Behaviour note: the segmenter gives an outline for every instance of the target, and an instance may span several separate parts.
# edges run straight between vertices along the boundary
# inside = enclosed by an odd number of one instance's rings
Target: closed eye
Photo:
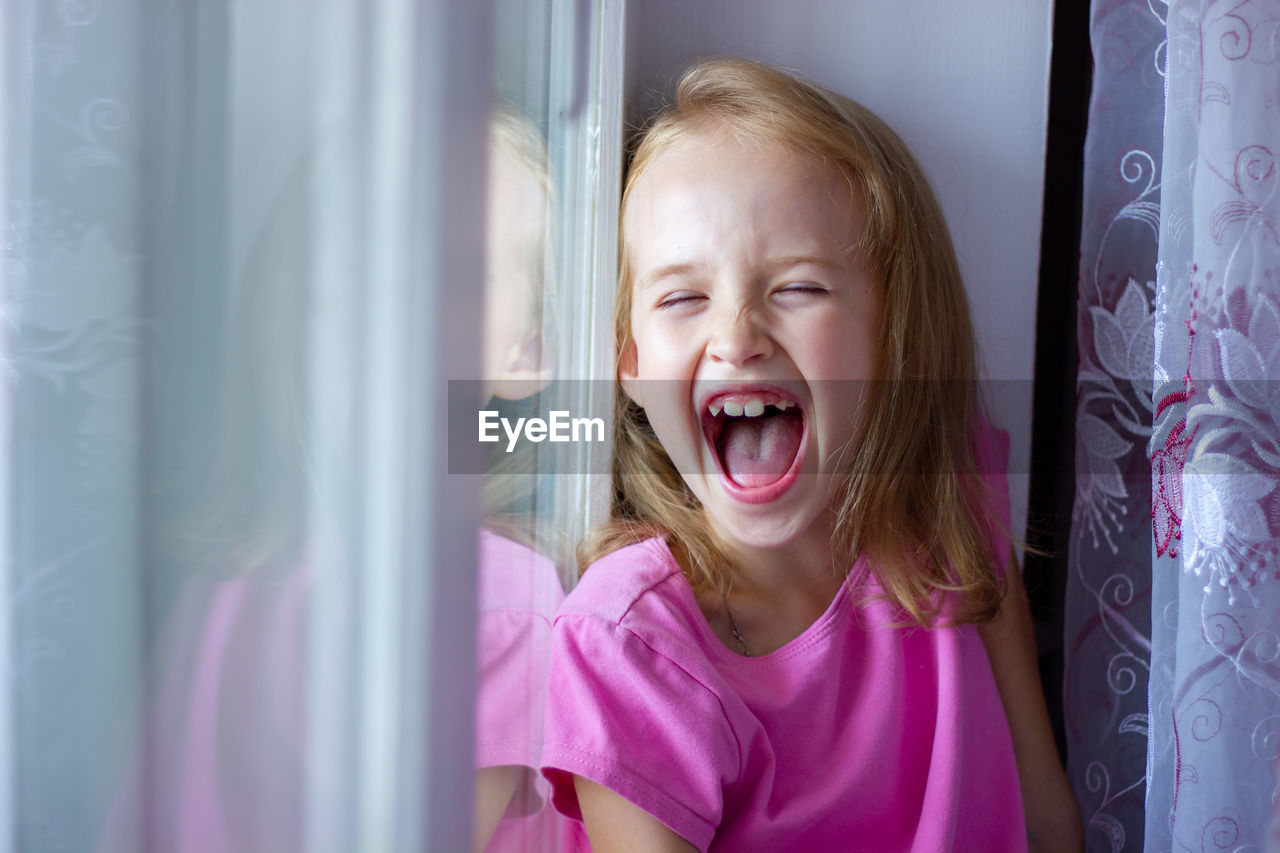
[[[825,286],[812,282],[791,282],[778,289],[776,293],[783,295],[824,295],[829,292]]]
[[[658,309],[669,309],[683,306],[687,307],[703,299],[704,295],[700,293],[688,291],[681,291],[664,296],[657,304]]]

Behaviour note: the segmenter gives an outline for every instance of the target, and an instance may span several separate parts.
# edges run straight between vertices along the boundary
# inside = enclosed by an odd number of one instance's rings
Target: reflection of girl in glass
[[[218,393],[188,403],[208,406],[201,434],[186,437],[179,470],[155,478],[166,490],[154,497],[166,521],[154,543],[153,604],[162,617],[150,662],[155,687],[147,692],[132,762],[101,837],[101,853],[125,853],[145,849],[209,853],[304,850],[308,843],[309,809],[322,802],[342,810],[351,796],[344,780],[325,777],[310,751],[308,706],[314,585],[341,583],[348,573],[319,576],[313,553],[343,554],[338,532],[308,514],[313,489],[308,305],[314,182],[348,162],[340,148],[322,161],[307,157],[284,185],[239,270],[219,357]],[[564,595],[553,564],[531,546],[541,539],[535,457],[514,452],[485,480],[486,522],[478,541],[479,665],[477,708],[477,848],[493,851],[562,849],[579,833],[546,804],[545,784],[537,774],[551,617]],[[491,127],[490,240],[485,391],[506,406],[536,395],[548,385],[550,360],[542,351],[543,260],[549,197],[543,147],[535,132],[517,119],[499,114]],[[323,627],[341,646],[353,641],[347,626],[332,623]]]
[[[565,596],[553,562],[536,548],[556,526],[550,516],[553,500],[538,472],[550,468],[538,445],[522,441],[513,453],[492,454],[484,490],[486,520],[478,544],[478,646],[476,848],[490,853],[565,850],[586,846],[579,826],[562,818],[548,803],[546,783],[538,774],[552,616]],[[534,129],[513,115],[497,113],[492,124],[488,194],[487,263],[484,396],[491,398],[485,408],[503,411],[534,405],[552,380],[554,368],[552,311],[545,311],[544,260],[550,200],[544,145]]]

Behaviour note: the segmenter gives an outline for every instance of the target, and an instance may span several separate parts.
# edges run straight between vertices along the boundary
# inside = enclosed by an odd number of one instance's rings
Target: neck
[[[833,577],[842,579],[849,566],[839,564],[839,558],[833,553],[831,532],[827,530],[812,530],[799,539],[776,548],[760,548],[747,546],[736,542],[721,542],[720,546],[731,568],[735,590],[744,594],[787,595],[814,589],[827,590]]]
[[[802,549],[790,547],[774,549],[728,548],[724,550],[732,568],[733,588],[727,599],[710,592],[699,597],[699,606],[712,629],[730,651],[749,656],[759,656],[771,653],[795,639],[827,610],[844,581],[845,571],[836,570],[829,544],[822,548]]]

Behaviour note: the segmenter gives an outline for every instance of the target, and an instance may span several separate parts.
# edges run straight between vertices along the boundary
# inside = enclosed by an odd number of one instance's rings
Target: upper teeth
[[[726,399],[708,404],[708,410],[712,416],[719,416],[722,410],[725,415],[733,417],[758,417],[763,415],[767,404],[761,396],[735,399]],[[784,411],[795,404],[785,400],[777,400],[770,404],[780,411]]]

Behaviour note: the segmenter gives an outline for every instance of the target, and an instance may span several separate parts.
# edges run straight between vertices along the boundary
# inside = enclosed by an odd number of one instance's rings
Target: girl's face
[[[487,190],[486,271],[484,358],[484,396],[517,400],[538,392],[550,381],[550,361],[541,351],[541,298],[536,281],[541,268],[546,226],[546,193],[532,167],[507,145],[496,143],[490,147],[490,172]]]
[[[622,220],[633,286],[630,320],[632,342],[622,355],[620,375],[625,392],[644,409],[659,439],[725,541],[754,548],[809,547],[831,551],[831,507],[859,420],[861,381],[871,379],[880,313],[879,291],[854,244],[864,227],[864,203],[841,171],[814,158],[709,130],[682,137],[656,155],[633,188]]]

